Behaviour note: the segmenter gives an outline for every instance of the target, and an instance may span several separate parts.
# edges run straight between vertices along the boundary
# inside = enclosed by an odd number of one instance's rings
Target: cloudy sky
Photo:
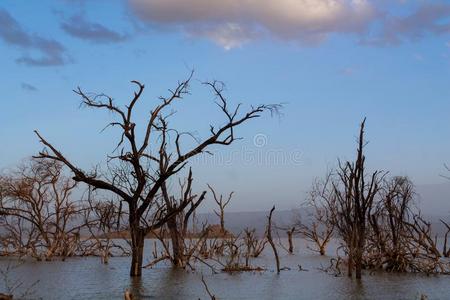
[[[199,190],[208,182],[224,192],[235,189],[237,195],[232,210],[266,209],[276,202],[280,208],[293,208],[303,197],[313,179],[334,166],[337,158],[348,159],[353,157],[358,124],[366,115],[368,140],[367,154],[370,167],[389,171],[394,175],[408,175],[419,185],[445,182],[440,175],[445,173],[444,163],[450,163],[450,2],[417,0],[229,0],[225,1],[187,0],[45,0],[38,1],[3,0],[0,4],[1,128],[0,169],[9,168],[42,149],[32,131],[37,128],[75,162],[87,169],[104,160],[104,154],[114,149],[114,131],[99,133],[111,116],[79,108],[79,100],[72,90],[78,86],[92,92],[105,92],[124,105],[134,91],[129,80],[138,80],[146,84],[145,103],[141,105],[139,117],[143,120],[154,101],[195,69],[191,96],[177,106],[172,125],[202,137],[207,135],[210,123],[220,124],[223,120],[215,108],[211,95],[199,82],[218,78],[227,84],[226,94],[231,103],[248,105],[281,102],[286,105],[281,118],[267,116],[239,129],[238,134],[245,138],[226,149],[214,149],[216,157],[196,160],[193,165]]]

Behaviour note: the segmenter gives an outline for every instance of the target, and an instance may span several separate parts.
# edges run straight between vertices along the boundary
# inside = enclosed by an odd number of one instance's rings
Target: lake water
[[[430,299],[450,299],[450,276],[431,276],[410,274],[366,273],[361,282],[345,277],[335,277],[318,270],[321,265],[328,266],[330,257],[322,257],[306,249],[303,240],[296,239],[295,255],[290,255],[280,248],[281,265],[292,268],[277,275],[274,271],[274,261],[270,248],[266,248],[262,256],[252,261],[253,265],[267,267],[269,271],[231,274],[220,273],[213,275],[209,268],[199,267],[196,272],[171,269],[169,265],[163,263],[152,269],[144,269],[142,279],[132,279],[128,276],[130,257],[111,258],[108,265],[101,264],[100,259],[95,257],[79,258],[71,258],[66,261],[40,262],[28,261],[9,273],[11,280],[19,280],[24,283],[15,294],[20,295],[26,287],[39,280],[33,289],[33,294],[26,299],[122,299],[125,289],[131,289],[136,299],[209,299],[201,281],[202,273],[210,289],[218,299],[420,299],[420,295],[424,294]],[[153,242],[146,240],[148,259],[149,259]],[[3,257],[0,261],[0,267],[4,269],[10,260]],[[309,271],[299,271],[298,264]],[[0,282],[1,291],[4,291],[4,282]]]

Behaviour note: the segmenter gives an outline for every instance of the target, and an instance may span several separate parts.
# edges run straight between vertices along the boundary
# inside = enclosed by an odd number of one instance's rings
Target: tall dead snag
[[[67,158],[54,146],[36,131],[39,140],[46,148],[37,156],[61,162],[73,172],[73,179],[77,182],[82,182],[95,189],[107,191],[116,195],[128,205],[128,222],[131,237],[132,259],[130,271],[130,276],[141,276],[144,242],[146,234],[165,225],[179,211],[183,210],[185,206],[180,206],[169,212],[168,208],[161,199],[161,188],[168,180],[182,170],[192,157],[205,152],[212,145],[230,145],[235,139],[235,128],[251,119],[259,117],[261,113],[268,110],[272,112],[277,111],[280,105],[260,105],[252,108],[242,115],[239,114],[240,105],[233,109],[229,107],[228,102],[223,93],[224,86],[218,81],[203,83],[211,89],[217,99],[216,103],[225,116],[225,123],[218,127],[210,126],[209,136],[185,152],[181,144],[184,136],[193,136],[188,134],[184,134],[168,127],[168,117],[174,115],[168,109],[172,107],[176,100],[181,100],[189,91],[189,84],[192,77],[192,73],[187,79],[178,83],[174,90],[169,90],[169,96],[160,98],[160,103],[154,105],[145,124],[139,126],[135,121],[133,116],[144,89],[144,85],[137,81],[131,81],[138,87],[131,100],[123,108],[114,102],[112,97],[102,94],[86,93],[79,88],[74,92],[82,98],[82,104],[90,108],[109,111],[115,118],[108,126],[119,129],[117,146],[112,155],[107,155],[108,165],[106,172],[85,172]],[[164,165],[164,173],[160,173],[160,165]],[[172,142],[171,148],[167,145]],[[141,128],[141,132],[136,131]]]
[[[266,237],[268,241],[272,248],[275,257],[277,272],[278,275],[280,272],[280,263],[277,249],[273,240],[272,235],[272,216],[275,209],[275,206],[273,206],[273,207],[270,211],[268,218],[268,222],[266,230]]]
[[[450,233],[450,225],[446,222],[442,220],[440,220],[444,225],[446,228],[446,232],[444,236],[444,239],[443,252],[442,252],[444,257],[450,257],[450,248],[447,247],[448,241],[448,237]]]
[[[333,222],[340,236],[343,238],[348,258],[348,276],[352,276],[353,269],[355,270],[356,278],[360,279],[362,274],[363,260],[363,255],[367,238],[368,217],[370,214],[374,204],[374,200],[379,190],[379,183],[383,176],[378,170],[368,175],[366,172],[364,151],[365,143],[364,134],[365,118],[360,127],[356,160],[353,162],[340,163],[336,174],[337,178],[331,182],[333,189],[333,197],[327,200],[329,205],[329,209],[333,214]]]
[[[225,234],[226,233],[225,222],[225,209],[226,207],[230,202],[233,196],[234,192],[231,192],[228,197],[225,201],[222,194],[219,194],[221,195],[216,194],[215,190],[208,184],[208,187],[212,193],[215,201],[219,208],[219,210],[214,210],[214,213],[219,217],[220,221],[221,234]]]
[[[299,219],[296,223],[299,231],[307,241],[311,242],[314,246],[311,248],[307,247],[313,251],[317,251],[321,255],[325,255],[327,245],[331,239],[334,231],[334,227],[332,215],[332,211],[326,205],[327,201],[331,200],[333,196],[332,190],[330,187],[330,182],[331,174],[329,174],[324,181],[316,180],[310,193],[308,202],[306,204],[305,208],[308,212],[308,219],[306,220]]]
[[[29,255],[39,260],[49,260],[56,256],[63,258],[73,255],[80,242],[80,230],[85,224],[76,221],[82,217],[83,208],[78,201],[74,201],[70,198],[77,183],[62,174],[62,164],[53,160],[38,160],[34,159],[29,162],[25,163],[12,173],[0,177],[2,200],[0,204],[0,215],[2,216],[3,226],[7,233],[6,240],[6,251],[12,251],[18,255]]]

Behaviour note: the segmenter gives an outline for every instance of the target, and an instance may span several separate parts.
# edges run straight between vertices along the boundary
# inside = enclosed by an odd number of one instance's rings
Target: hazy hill
[[[426,219],[431,221],[435,232],[441,235],[444,230],[444,226],[440,223],[439,218],[450,222],[450,183],[439,184],[421,185],[416,187],[417,199],[417,205],[421,210]],[[268,212],[264,211],[254,211],[252,212],[230,212],[226,213],[225,218],[226,227],[233,233],[238,233],[247,227],[252,228],[256,228],[258,233],[262,234],[265,228]],[[286,227],[293,223],[300,215],[304,217],[308,214],[303,208],[296,210],[282,210],[274,212],[274,220],[277,226]],[[199,221],[206,221],[210,224],[215,224],[219,221],[217,216],[212,213],[199,214]]]

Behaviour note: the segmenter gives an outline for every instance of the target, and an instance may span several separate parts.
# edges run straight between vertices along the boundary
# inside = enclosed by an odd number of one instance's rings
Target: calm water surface
[[[253,265],[268,267],[269,271],[263,272],[232,274],[213,274],[206,268],[200,266],[197,272],[172,270],[168,265],[162,264],[153,269],[144,269],[142,279],[131,279],[128,275],[130,258],[111,258],[109,265],[102,265],[99,258],[74,258],[66,261],[40,262],[28,261],[10,273],[11,279],[23,281],[23,287],[15,294],[20,294],[24,288],[39,280],[28,299],[123,299],[123,293],[127,288],[133,291],[136,299],[209,299],[200,280],[202,272],[211,290],[219,299],[420,299],[421,294],[427,295],[429,299],[450,299],[450,276],[432,276],[405,274],[388,274],[384,273],[366,274],[361,282],[344,277],[334,277],[318,270],[321,265],[328,265],[330,257],[321,257],[307,249],[302,240],[296,240],[296,255],[288,255],[281,249],[281,265],[292,268],[278,275],[273,271],[274,267],[273,259],[268,247],[262,257],[254,260]],[[0,264],[3,268],[8,265],[9,260],[1,259]],[[148,249],[146,253],[151,254],[151,242],[147,241]],[[309,271],[298,271],[298,264]],[[4,283],[0,282],[3,291]]]

